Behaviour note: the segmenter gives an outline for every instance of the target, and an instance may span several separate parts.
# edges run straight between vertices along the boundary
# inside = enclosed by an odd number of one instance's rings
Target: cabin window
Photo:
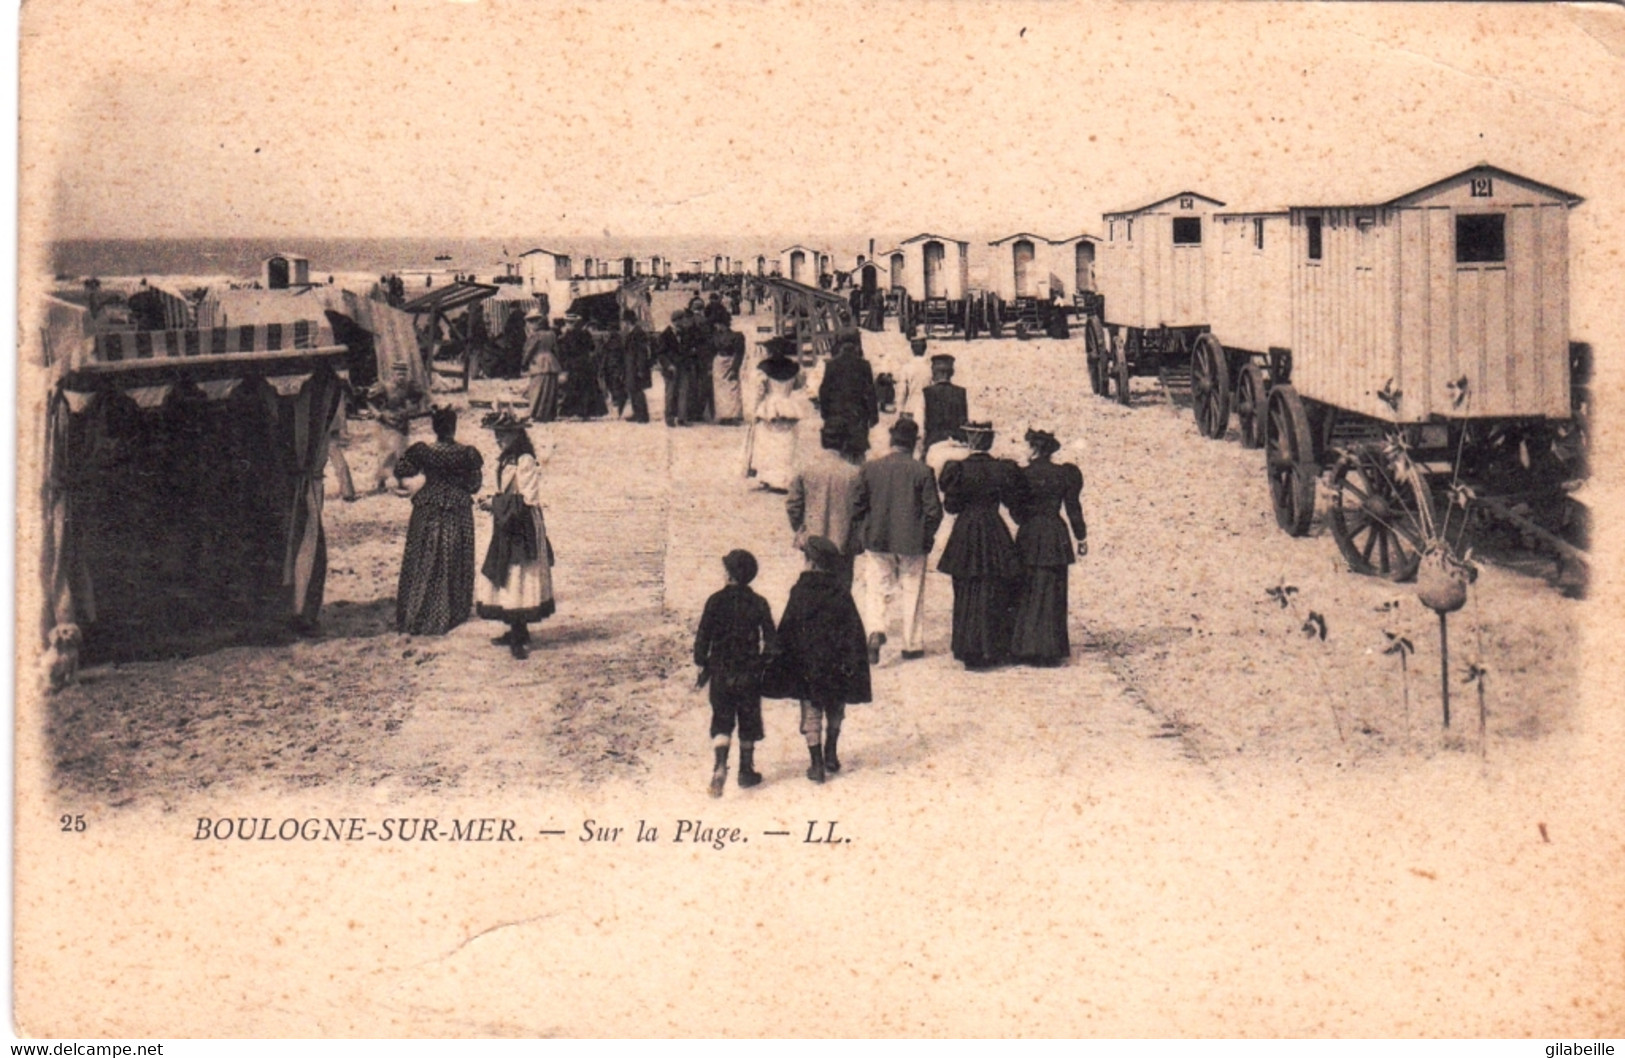
[[[1456,263],[1497,263],[1505,261],[1505,214],[1496,213],[1492,214],[1461,214],[1456,217]]]
[[[1126,229],[1125,240],[1132,243],[1133,233],[1133,219],[1130,218],[1125,221]]]
[[[1199,245],[1202,239],[1201,224],[1201,217],[1174,217],[1173,222],[1173,244],[1178,245]]]
[[[1252,221],[1253,233],[1253,240],[1254,248],[1261,251],[1264,247],[1264,230],[1265,226],[1263,218],[1256,218]]]
[[[1321,260],[1323,256],[1322,233],[1322,218],[1318,216],[1307,216],[1304,221],[1307,238],[1307,256],[1309,260]]]

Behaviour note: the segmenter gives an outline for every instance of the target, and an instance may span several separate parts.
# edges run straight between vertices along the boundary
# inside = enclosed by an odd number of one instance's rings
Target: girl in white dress
[[[796,435],[799,422],[813,413],[806,396],[794,389],[801,367],[789,353],[793,346],[792,339],[780,337],[765,343],[769,355],[755,365],[753,389],[755,396],[750,413],[751,423],[746,442],[746,474],[764,488],[787,493],[796,470]]]
[[[492,499],[493,541],[475,585],[476,612],[480,618],[506,622],[510,631],[492,641],[497,645],[508,646],[516,659],[526,658],[530,639],[528,624],[553,615],[555,608],[551,578],[553,553],[546,529],[542,505],[540,468],[532,442],[521,424],[505,414],[492,423],[501,449],[497,469],[497,495]]]

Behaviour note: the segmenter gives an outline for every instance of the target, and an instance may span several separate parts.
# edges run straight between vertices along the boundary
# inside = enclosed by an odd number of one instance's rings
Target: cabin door
[[[934,240],[924,243],[923,250],[924,282],[925,298],[930,299],[946,297],[944,270],[945,260],[945,248],[942,243]]]
[[[1036,296],[1033,273],[1035,252],[1033,243],[1024,239],[1013,243],[1014,293],[1016,298],[1027,298]]]
[[[790,279],[795,282],[802,283],[807,283],[807,260],[806,255],[802,250],[792,251],[790,258]]]
[[[270,289],[285,289],[289,287],[290,281],[290,274],[289,263],[285,258],[276,257],[270,259],[267,263],[267,284]]]
[[[866,298],[870,297],[875,294],[878,284],[876,267],[872,264],[865,264],[861,272],[861,288]]]
[[[1517,371],[1508,369],[1513,360],[1508,325],[1508,279],[1510,262],[1505,213],[1457,214],[1456,219],[1456,346],[1452,372],[1460,371],[1468,376],[1477,411],[1494,407],[1515,405]],[[1526,404],[1532,393],[1517,394]]]
[[[1075,290],[1079,292],[1093,292],[1095,288],[1095,246],[1091,243],[1081,240],[1076,244],[1075,259]]]
[[[756,274],[759,276],[765,276],[767,271],[767,264],[764,256],[758,256],[756,263]]]
[[[905,258],[902,253],[892,255],[890,262],[890,286],[894,289],[904,287]]]

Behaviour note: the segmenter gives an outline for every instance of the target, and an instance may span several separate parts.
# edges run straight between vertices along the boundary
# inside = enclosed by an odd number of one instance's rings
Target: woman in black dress
[[[432,417],[436,442],[412,444],[394,468],[396,481],[422,474],[427,481],[415,495],[397,593],[397,630],[412,635],[440,635],[468,619],[472,610],[475,569],[473,498],[482,481],[482,457],[476,448],[455,442],[457,415],[452,408],[436,408]]]
[[[1023,569],[1016,546],[1000,512],[1001,505],[1013,512],[1022,509],[1026,501],[1026,483],[1019,467],[1012,462],[988,455],[995,435],[990,423],[967,423],[961,430],[973,452],[963,460],[946,464],[940,477],[945,511],[958,516],[937,568],[953,578],[954,600],[952,654],[970,669],[988,668],[1005,660],[1009,651],[1012,601]]]
[[[1055,437],[1046,431],[1028,430],[1026,437],[1032,456],[1024,472],[1029,497],[1025,505],[1013,512],[1020,526],[1015,540],[1023,568],[1023,580],[1015,608],[1010,654],[1015,660],[1030,664],[1050,666],[1062,664],[1070,655],[1067,621],[1068,566],[1074,562],[1073,537],[1079,557],[1087,554],[1086,527],[1079,501],[1084,479],[1075,464],[1052,464],[1051,457],[1060,447]],[[1060,514],[1064,507],[1071,534]]]

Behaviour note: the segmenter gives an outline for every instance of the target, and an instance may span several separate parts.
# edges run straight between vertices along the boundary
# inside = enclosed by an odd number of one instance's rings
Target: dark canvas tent
[[[44,626],[71,622],[80,625],[88,658],[153,656],[202,637],[228,639],[250,628],[315,620],[322,603],[326,566],[322,489],[329,429],[355,349],[335,339],[333,325],[318,305],[315,318],[204,329],[98,333],[85,310],[52,299],[41,336],[47,392],[42,468]]]

